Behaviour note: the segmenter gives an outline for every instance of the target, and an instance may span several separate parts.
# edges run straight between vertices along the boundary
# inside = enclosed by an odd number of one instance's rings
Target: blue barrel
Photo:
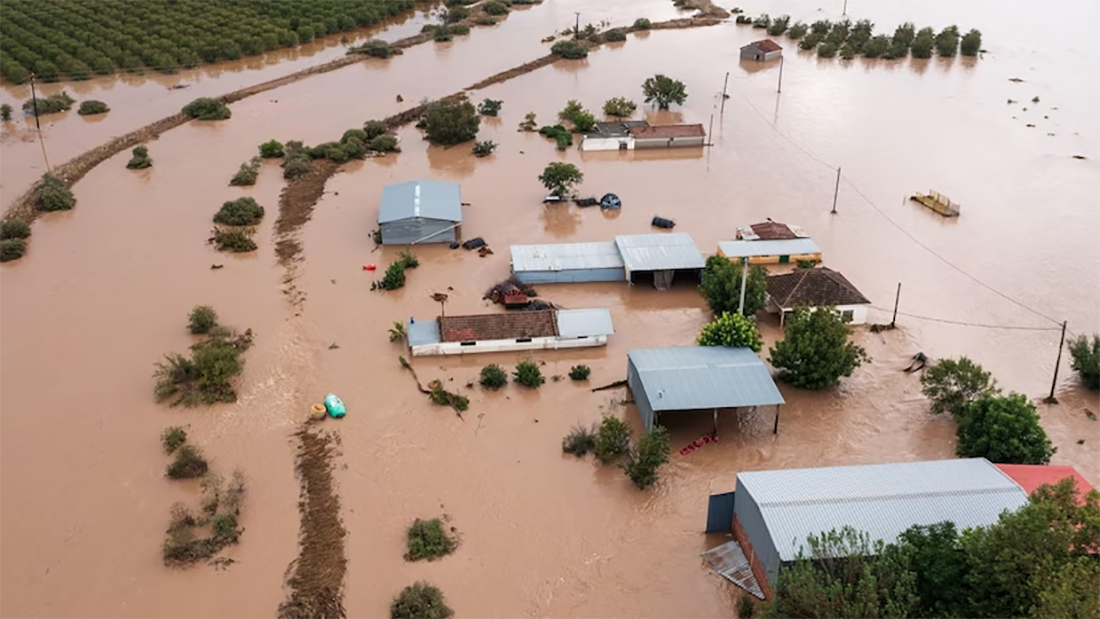
[[[334,418],[343,418],[346,414],[346,409],[344,404],[340,398],[332,393],[328,393],[324,399],[324,405],[329,415]]]

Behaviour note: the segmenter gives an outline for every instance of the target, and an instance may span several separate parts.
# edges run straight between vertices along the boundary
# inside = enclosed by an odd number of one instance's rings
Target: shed
[[[841,273],[825,267],[809,269],[797,269],[790,273],[777,275],[768,275],[767,280],[768,311],[780,314],[781,326],[786,314],[801,306],[809,307],[834,306],[841,312],[843,318],[850,324],[865,324],[867,316],[867,311],[870,301],[848,280]]]
[[[812,239],[804,237],[786,239],[722,241],[718,245],[718,254],[733,260],[740,260],[746,257],[750,264],[783,264],[805,260],[816,262],[821,262],[821,250]]]
[[[752,576],[768,598],[781,566],[797,559],[809,536],[848,526],[867,534],[871,541],[894,542],[899,534],[914,525],[929,525],[944,521],[953,521],[959,530],[990,525],[1006,510],[1015,510],[1027,503],[1028,496],[1019,485],[985,458],[746,472],[738,474],[733,505],[732,528],[735,540],[751,567]]]
[[[382,193],[378,222],[380,226],[382,244],[447,243],[455,241],[457,237],[456,231],[462,220],[462,208],[459,184],[455,183],[425,180],[414,180],[385,186]]]
[[[705,260],[689,234],[683,233],[667,233],[663,234],[627,235],[616,236],[615,242],[625,266],[625,278],[633,284],[637,273],[652,273],[654,285],[659,290],[666,290],[671,284],[676,272],[691,272],[696,279],[705,265]]]
[[[626,279],[623,259],[615,242],[594,242],[586,243],[531,245],[511,245],[511,270],[519,281],[526,284],[598,282],[622,281]]]
[[[782,56],[782,47],[770,39],[763,39],[744,46],[740,48],[740,58],[745,59],[759,61],[768,61],[778,59]]]
[[[717,418],[718,409],[771,405],[777,405],[775,432],[778,428],[778,408],[784,401],[767,368],[758,356],[749,348],[711,347],[688,346],[684,347],[628,350],[627,381],[646,429],[650,430],[657,421],[660,413],[712,410]]]
[[[634,139],[634,148],[639,149],[651,148],[700,147],[705,145],[706,132],[701,124],[651,126],[634,129],[631,133]]]

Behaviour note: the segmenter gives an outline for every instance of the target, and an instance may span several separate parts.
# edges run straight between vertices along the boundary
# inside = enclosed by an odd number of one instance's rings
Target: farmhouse
[[[658,290],[666,290],[671,284],[677,272],[697,278],[706,261],[689,235],[683,232],[662,234],[618,235],[613,242],[581,243],[538,245],[517,245],[511,247],[512,271],[517,280],[525,284],[625,281],[632,283],[650,277]]]
[[[809,269],[797,269],[790,273],[777,275],[768,275],[767,280],[768,312],[780,313],[780,324],[782,325],[786,314],[801,306],[809,307],[834,306],[840,311],[843,318],[850,324],[865,324],[870,301],[840,273],[825,267]]]
[[[452,355],[488,352],[505,352],[529,350],[591,347],[607,345],[607,336],[614,332],[609,311],[605,309],[517,311],[503,313],[457,316],[442,316],[436,319],[422,320],[411,319],[406,326],[407,341],[413,356]]]
[[[450,243],[456,240],[458,228],[462,220],[462,207],[459,184],[455,183],[424,180],[416,180],[385,186],[382,193],[378,222],[380,227],[382,244]]]
[[[621,121],[597,123],[596,130],[583,135],[578,149],[589,151],[618,150],[629,150],[651,148],[667,148],[704,146],[706,134],[702,124],[687,124],[652,126],[644,121]]]
[[[751,43],[740,48],[740,58],[745,59],[759,61],[769,61],[779,59],[782,55],[782,47],[770,39],[765,39]]]

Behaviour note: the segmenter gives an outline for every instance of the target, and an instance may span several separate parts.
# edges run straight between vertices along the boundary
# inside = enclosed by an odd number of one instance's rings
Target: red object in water
[[[685,456],[692,453],[706,444],[713,442],[718,443],[718,436],[714,431],[697,439],[688,445],[681,449],[680,454]]]
[[[363,270],[366,271],[375,271],[376,269],[376,265],[372,264],[367,264],[369,265],[364,265]]]

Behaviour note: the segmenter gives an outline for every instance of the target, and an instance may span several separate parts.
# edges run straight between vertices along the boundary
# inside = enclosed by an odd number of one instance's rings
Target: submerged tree
[[[1100,335],[1093,334],[1091,340],[1083,335],[1069,343],[1069,349],[1071,356],[1071,368],[1078,373],[1082,384],[1092,390],[1100,389]]]
[[[703,326],[696,342],[701,346],[749,347],[754,352],[759,352],[763,345],[755,320],[738,313],[723,312],[711,322]]]
[[[979,365],[964,356],[957,359],[944,359],[929,367],[921,377],[922,391],[931,401],[931,411],[937,414],[948,412],[957,418],[963,413],[967,405],[980,397],[999,393],[995,379]]]
[[[976,56],[981,48],[981,32],[976,29],[972,29],[962,37],[960,49],[962,55],[967,56]]]
[[[551,194],[559,197],[563,197],[571,193],[576,186],[583,182],[584,174],[573,164],[565,162],[552,162],[546,166],[543,172],[538,178]]]
[[[786,321],[784,338],[769,349],[771,364],[780,370],[779,377],[795,386],[810,389],[820,389],[836,385],[841,377],[850,376],[853,371],[869,358],[863,348],[850,341],[848,328],[839,312],[834,307],[796,308]]]
[[[1041,424],[1035,406],[1023,395],[1014,393],[1007,396],[985,395],[966,406],[958,421],[957,433],[958,437],[957,454],[961,457],[983,457],[995,463],[1036,464],[1048,464],[1051,457],[1056,451]]]
[[[468,101],[441,100],[432,102],[427,105],[423,119],[423,124],[427,139],[435,144],[452,145],[471,140],[476,138],[480,125],[480,118],[474,105]]]
[[[653,77],[646,79],[642,86],[646,103],[655,103],[659,109],[666,110],[674,103],[681,106],[687,97],[686,88],[683,83],[658,73]]]
[[[707,259],[702,275],[699,291],[712,311],[717,314],[738,312],[740,308],[740,294],[743,266],[721,256],[712,256]],[[744,315],[753,317],[759,309],[764,309],[766,302],[767,272],[762,266],[754,265],[749,268],[745,294]]]

